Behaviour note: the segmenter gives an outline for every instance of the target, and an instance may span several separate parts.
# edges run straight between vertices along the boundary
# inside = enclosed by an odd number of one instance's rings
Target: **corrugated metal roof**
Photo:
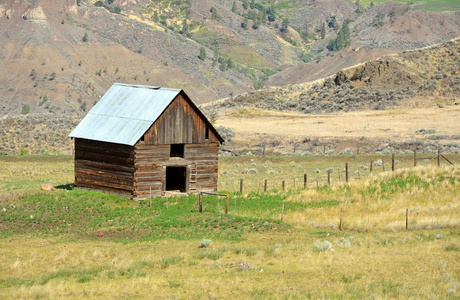
[[[128,145],[133,146],[151,126],[181,91],[177,89],[162,88],[153,86],[133,85],[114,83],[111,87],[70,134],[69,137],[76,138],[80,138]]]

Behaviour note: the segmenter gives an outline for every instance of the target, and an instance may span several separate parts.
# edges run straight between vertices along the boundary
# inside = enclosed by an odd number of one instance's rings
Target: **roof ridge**
[[[113,85],[116,85],[125,87],[140,88],[151,89],[158,90],[177,91],[182,91],[182,89],[171,88],[167,87],[156,86],[146,85],[128,84],[115,82]]]

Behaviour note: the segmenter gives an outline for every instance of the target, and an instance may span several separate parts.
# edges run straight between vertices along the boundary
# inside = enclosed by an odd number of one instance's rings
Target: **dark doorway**
[[[186,192],[186,173],[187,175],[186,167],[166,167],[166,191],[175,191]]]

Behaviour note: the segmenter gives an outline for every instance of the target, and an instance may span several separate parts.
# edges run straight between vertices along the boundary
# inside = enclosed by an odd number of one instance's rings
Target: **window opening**
[[[178,157],[183,158],[184,156],[184,151],[185,145],[183,144],[171,144],[170,149],[170,157]]]

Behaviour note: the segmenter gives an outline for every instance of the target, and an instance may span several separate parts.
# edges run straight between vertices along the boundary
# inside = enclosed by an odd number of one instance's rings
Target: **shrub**
[[[29,154],[27,149],[23,148],[20,150],[20,155],[23,156],[27,156]]]
[[[30,108],[28,104],[24,104],[22,108],[21,114],[25,114],[24,115],[29,113]]]
[[[206,58],[206,52],[204,47],[200,47],[199,51],[199,55],[198,57],[199,59],[204,61]]]
[[[211,240],[207,239],[202,239],[199,245],[199,248],[207,248],[212,242]]]

